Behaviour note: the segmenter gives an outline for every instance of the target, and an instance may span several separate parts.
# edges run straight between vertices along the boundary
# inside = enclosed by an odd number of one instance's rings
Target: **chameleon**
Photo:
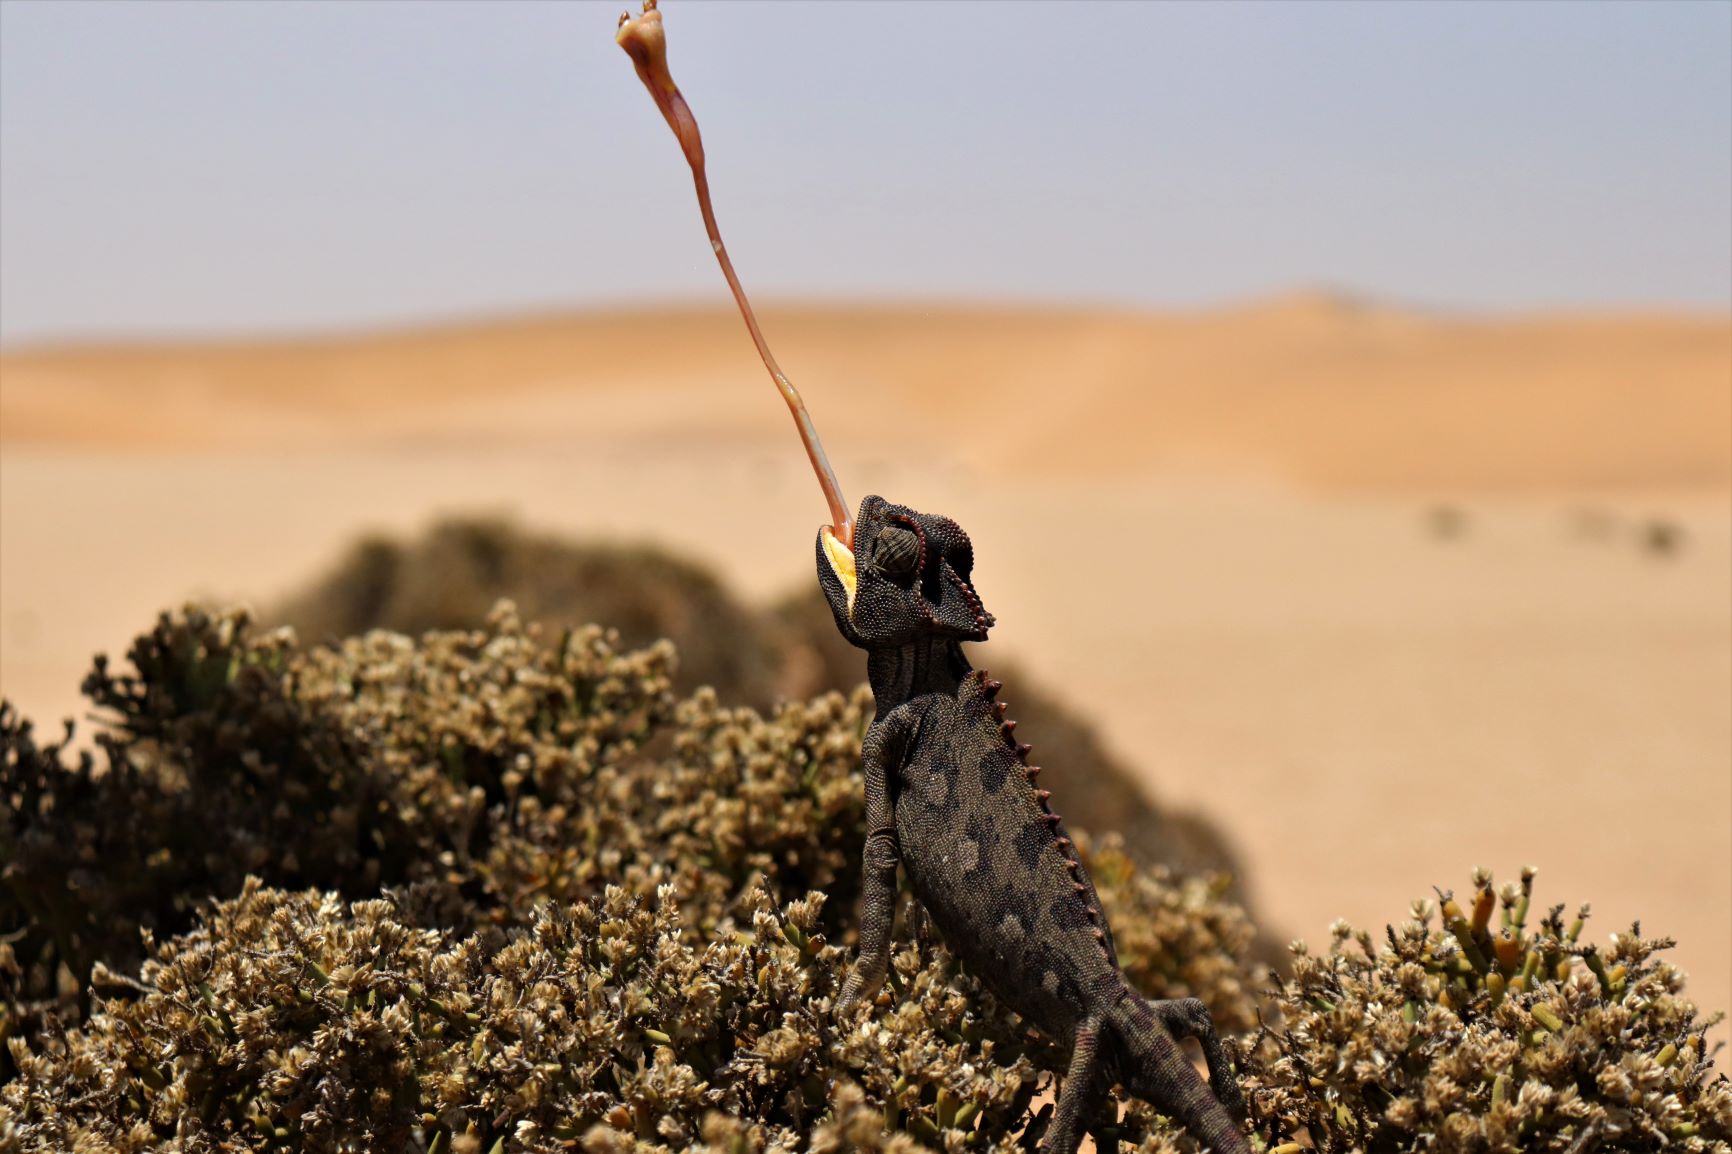
[[[1002,1002],[1072,1050],[1068,1070],[1042,1145],[1053,1154],[1073,1154],[1085,1124],[1099,1117],[1115,1082],[1174,1117],[1219,1154],[1244,1154],[1250,1149],[1236,1122],[1243,1109],[1234,1072],[1204,1004],[1196,998],[1148,1001],[1131,988],[1118,966],[1112,935],[1089,874],[1028,757],[1031,747],[1017,740],[998,681],[971,666],[961,646],[984,640],[995,622],[973,585],[973,544],[957,522],[873,497],[863,500],[855,522],[855,550],[846,550],[827,530],[820,530],[817,550],[819,581],[843,638],[864,651],[877,713],[863,740],[866,827],[859,957],[839,997],[839,1012],[873,994],[886,975],[896,900],[898,864],[949,947]],[[1211,1077],[1205,1085],[1176,1041],[1187,1036],[1199,1042]]]
[[[665,34],[655,0],[646,0],[641,16],[622,15],[616,36],[685,152],[711,245],[758,352],[792,414],[832,515],[817,537],[818,580],[843,638],[864,651],[876,712],[862,743],[866,819],[859,952],[834,1006],[839,1019],[876,994],[887,973],[900,870],[950,948],[999,1000],[1071,1051],[1061,1091],[1040,1143],[1047,1154],[1074,1154],[1086,1128],[1097,1125],[1115,1084],[1147,1100],[1220,1154],[1249,1154],[1237,1077],[1204,1003],[1194,998],[1150,1001],[1132,989],[1119,968],[1111,930],[1085,865],[1008,718],[999,682],[969,664],[962,645],[985,640],[995,622],[973,585],[974,546],[957,522],[868,495],[852,517],[800,395],[771,355],[720,235],[712,207],[697,123],[667,68]],[[1205,1083],[1178,1042],[1195,1038],[1209,1072]],[[1102,1147],[1114,1140],[1096,1131]]]

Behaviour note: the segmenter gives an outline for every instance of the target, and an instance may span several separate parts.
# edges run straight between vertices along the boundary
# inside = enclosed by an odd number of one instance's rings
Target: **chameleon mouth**
[[[825,526],[822,531],[822,542],[825,556],[833,572],[844,587],[849,614],[851,618],[857,592],[858,578],[854,553],[834,535],[829,526]]]

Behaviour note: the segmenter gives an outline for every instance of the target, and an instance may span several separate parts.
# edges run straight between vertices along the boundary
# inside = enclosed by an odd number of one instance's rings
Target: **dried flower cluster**
[[[93,700],[116,714],[112,730],[100,736],[104,765],[88,754],[65,766],[61,747],[37,745],[29,724],[8,711],[0,718],[0,782],[9,798],[0,929],[20,933],[13,943],[28,994],[41,999],[56,987],[59,963],[81,980],[99,960],[120,971],[137,967],[140,928],[161,935],[186,930],[199,901],[238,892],[248,874],[291,889],[312,886],[362,897],[404,885],[428,922],[459,930],[521,921],[541,902],[589,897],[615,881],[645,893],[672,879],[698,926],[716,922],[724,905],[761,875],[797,894],[821,886],[848,901],[861,809],[855,764],[869,698],[831,695],[787,707],[771,719],[720,708],[706,690],[677,703],[668,687],[674,652],[664,644],[622,655],[599,629],[574,630],[546,645],[505,606],[484,632],[429,634],[422,643],[378,631],[331,648],[299,649],[285,631],[253,636],[243,614],[166,616],[129,654],[136,673],[115,677],[101,661],[85,686]]]
[[[1015,1026],[930,946],[909,945],[896,960],[902,998],[892,1012],[835,1023],[827,1012],[846,958],[820,931],[818,894],[777,907],[756,887],[701,945],[688,942],[671,886],[643,902],[616,886],[587,903],[543,905],[517,933],[461,938],[411,924],[393,899],[345,902],[313,892],[290,893],[252,883],[144,967],[142,998],[107,1002],[84,1030],[38,1053],[17,1047],[21,1077],[5,1091],[0,1115],[29,1150],[570,1150],[779,1149],[841,1147],[850,1131],[876,1138],[887,1120],[936,1144],[979,1137],[1006,1149],[1037,1082]]]
[[[1713,1073],[1705,1035],[1710,1024],[1682,994],[1683,975],[1657,955],[1671,940],[1643,938],[1639,926],[1613,936],[1607,949],[1582,942],[1586,905],[1566,925],[1562,904],[1529,926],[1534,873],[1495,892],[1490,873],[1476,870],[1467,910],[1449,892],[1414,904],[1411,919],[1378,939],[1337,922],[1327,955],[1314,956],[1296,942],[1292,977],[1281,985],[1276,1003],[1285,1027],[1261,1041],[1249,1087],[1254,1110],[1278,1147],[1332,1151],[1426,1150],[1439,1151],[1727,1151],[1732,1137],[1732,1082]]]
[[[766,716],[672,689],[673,649],[664,643],[627,653],[593,627],[544,636],[502,605],[482,630],[407,637],[377,631],[328,647],[302,648],[286,630],[255,634],[242,614],[167,616],[134,646],[125,676],[99,663],[85,688],[114,718],[96,758],[37,743],[28,723],[0,707],[0,877],[1,1151],[526,1151],[1023,1150],[1042,1132],[1041,1094],[1064,1057],[960,971],[910,902],[891,980],[877,1002],[839,1019],[831,1008],[852,947],[863,817],[858,759],[870,698],[829,693]],[[1258,1007],[1268,977],[1249,958],[1255,931],[1220,881],[1139,867],[1116,836],[1085,846],[1131,980],[1153,996],[1201,996],[1237,1042],[1258,1133],[1283,1154],[1302,1151],[1725,1150],[1732,1135],[1732,1088],[1711,1073],[1702,1020],[1681,996],[1682,978],[1635,929],[1597,950],[1556,910],[1530,928],[1531,873],[1499,895],[1478,875],[1467,913],[1448,897],[1378,942],[1340,926],[1324,958],[1298,950],[1291,975]],[[1142,1103],[1130,1104],[1117,1135],[1147,1154],[1195,1149]]]
[[[503,1149],[552,1149],[599,1124],[641,1140],[685,1147],[704,1135],[740,1150],[897,1128],[933,1143],[1006,1141],[1023,1128],[1039,1065],[1058,1060],[922,937],[897,958],[896,996],[858,1022],[832,1023],[825,1009],[851,939],[863,820],[858,755],[871,700],[830,694],[763,716],[720,706],[710,690],[674,698],[669,645],[620,654],[600,629],[572,630],[546,642],[504,605],[482,631],[432,633],[419,642],[379,631],[327,648],[301,649],[286,630],[254,636],[243,614],[167,616],[130,651],[134,673],[115,675],[101,662],[85,688],[114,718],[99,759],[37,744],[27,721],[0,715],[0,787],[7,797],[0,958],[11,1071],[0,1138],[53,1149],[394,1149],[508,1140]],[[1228,1023],[1253,1020],[1249,922],[1211,883],[1140,873],[1115,840],[1099,850],[1103,895],[1127,927],[1125,957],[1152,994],[1203,996]],[[202,902],[241,894],[194,923]],[[675,1039],[668,1057],[634,1039]]]

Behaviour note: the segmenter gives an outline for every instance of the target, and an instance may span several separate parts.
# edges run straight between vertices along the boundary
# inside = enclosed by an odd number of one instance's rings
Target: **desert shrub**
[[[308,642],[334,641],[381,629],[410,635],[471,628],[501,599],[512,599],[524,619],[555,629],[601,623],[616,631],[625,648],[642,648],[664,639],[673,643],[680,655],[674,689],[682,695],[705,685],[717,688],[728,702],[766,709],[778,696],[779,640],[756,612],[742,605],[709,569],[650,545],[596,542],[576,543],[527,531],[498,518],[450,518],[407,540],[373,534],[352,546],[329,572],[270,611],[269,619],[290,625]],[[824,688],[851,689],[860,679],[858,672],[845,681],[786,696],[809,697]]]
[[[1609,948],[1581,944],[1586,905],[1566,926],[1562,904],[1529,926],[1532,869],[1495,895],[1490,875],[1477,870],[1468,910],[1444,892],[1439,902],[1415,901],[1410,921],[1387,929],[1382,941],[1337,922],[1327,954],[1313,955],[1296,942],[1292,976],[1281,984],[1274,1006],[1286,1025],[1266,1039],[1254,1060],[1249,1098],[1276,1142],[1296,1140],[1322,1151],[1659,1151],[1726,1151],[1732,1138],[1732,1083],[1713,1073],[1705,1032],[1718,1018],[1704,1018],[1682,994],[1683,974],[1658,956],[1671,940],[1643,938],[1639,925],[1612,937]]]
[[[0,709],[5,828],[0,967],[8,1067],[0,1094],[0,1150],[57,1151],[703,1151],[1024,1149],[1044,1125],[1035,1104],[1065,1056],[962,972],[905,896],[891,981],[876,1001],[838,1021],[831,1007],[854,939],[863,818],[858,756],[870,698],[829,693],[764,716],[670,688],[671,647],[624,652],[596,628],[544,635],[503,605],[483,629],[410,638],[381,632],[305,650],[283,631],[255,635],[242,614],[169,616],[136,644],[126,676],[99,665],[86,687],[112,715],[97,758],[38,743],[27,723]],[[1144,868],[1111,836],[1082,841],[1131,981],[1153,997],[1201,996],[1238,1051],[1255,1127],[1270,1147],[1298,1151],[1724,1150],[1732,1136],[1732,1089],[1711,1071],[1704,1021],[1681,995],[1682,977],[1634,927],[1602,952],[1556,909],[1529,927],[1532,875],[1499,895],[1478,875],[1467,913],[1449,898],[1379,940],[1337,926],[1327,956],[1297,948],[1293,972],[1257,1004],[1268,977],[1246,958],[1255,932],[1221,880]],[[1144,1104],[1132,1102],[1117,1131],[1146,1154],[1195,1149]]]
[[[894,957],[892,995],[836,1021],[830,1011],[847,959],[821,932],[819,893],[777,906],[755,887],[704,942],[691,941],[671,886],[643,901],[614,886],[584,904],[546,904],[513,936],[461,938],[414,926],[391,897],[347,904],[325,894],[266,889],[255,881],[145,965],[142,998],[105,1003],[88,1027],[33,1050],[15,1047],[22,1076],[0,1095],[0,1121],[30,1149],[142,1150],[295,1150],[508,1149],[513,1151],[725,1149],[729,1151],[888,1145],[1014,1149],[1040,1082],[1035,1061],[1043,1047],[928,940],[909,940]],[[907,1136],[886,1143],[886,1125]]]
[[[22,1150],[146,1151],[289,1150],[707,1151],[1027,1149],[1042,1127],[1034,1100],[1061,1055],[997,1004],[912,919],[878,1003],[837,1019],[831,1010],[848,957],[823,934],[820,893],[777,904],[756,886],[706,935],[682,924],[674,888],[641,898],[615,886],[580,904],[544,903],[512,933],[458,935],[417,925],[398,894],[348,904],[329,894],[266,889],[255,880],[146,962],[138,997],[107,999],[85,1028],[11,1045],[20,1076],[0,1092],[0,1137]],[[1492,1007],[1456,1012],[1492,996],[1489,963],[1474,994],[1450,935],[1424,924],[1390,931],[1391,947],[1339,930],[1328,961],[1303,962],[1276,999],[1289,1027],[1242,1042],[1241,1061],[1263,1147],[1281,1150],[1720,1150],[1732,1134],[1727,1081],[1711,1080],[1695,1010],[1676,996],[1677,974],[1651,960],[1654,942],[1620,938],[1603,965],[1586,963],[1554,912]],[[1192,1152],[1195,1145],[1138,1101],[1125,1112],[1117,1133],[1146,1154]]]
[[[301,651],[285,631],[256,635],[242,614],[188,613],[164,619],[128,653],[133,672],[117,676],[100,657],[84,689],[111,721],[98,737],[102,758],[85,753],[66,765],[62,744],[38,745],[28,722],[0,711],[0,786],[9,803],[0,843],[6,862],[0,916],[32,989],[43,988],[61,962],[80,980],[99,959],[118,971],[137,967],[141,929],[165,935],[187,929],[197,902],[236,893],[249,873],[292,887],[315,886],[361,896],[383,885],[420,882],[453,892],[453,924],[489,913],[493,878],[470,863],[513,835],[512,823],[494,817],[524,813],[523,797],[568,796],[573,777],[604,772],[672,710],[665,647],[618,655],[596,629],[568,634],[557,648],[538,647],[510,621],[497,633],[435,635],[424,650],[379,634],[337,649]],[[536,771],[520,785],[519,758]]]
[[[243,614],[167,616],[132,648],[133,672],[117,676],[101,662],[85,687],[112,714],[99,759],[37,744],[28,723],[0,712],[0,788],[8,799],[0,931],[9,945],[8,1031],[29,1035],[76,1016],[78,996],[102,981],[119,991],[142,958],[141,932],[160,938],[187,930],[200,902],[237,893],[248,874],[280,887],[314,886],[356,899],[396,886],[417,924],[454,933],[506,933],[529,923],[542,905],[582,902],[617,884],[642,895],[669,884],[695,941],[735,914],[742,895],[760,889],[782,902],[818,889],[828,894],[821,930],[844,940],[850,935],[864,828],[858,750],[871,710],[864,691],[787,704],[770,717],[722,706],[708,689],[676,701],[668,677],[675,655],[666,643],[623,654],[600,629],[567,630],[548,640],[504,606],[483,631],[431,633],[419,642],[384,631],[304,650],[284,630],[255,635]],[[1222,904],[1217,987],[1207,966],[1172,979],[1234,1014],[1248,1014],[1243,915]],[[1171,901],[1165,889],[1143,887],[1126,863],[1123,901],[1132,909]]]
[[[707,568],[652,547],[569,541],[531,533],[503,519],[471,519],[441,521],[413,539],[371,537],[357,544],[323,577],[269,612],[268,619],[292,625],[303,640],[337,640],[379,629],[408,634],[468,628],[500,599],[512,599],[524,619],[552,631],[596,621],[614,629],[628,649],[669,639],[681,656],[671,674],[674,691],[682,696],[708,685],[722,703],[768,711],[780,702],[811,699],[829,691],[851,694],[864,679],[864,655],[843,641],[814,580],[762,612],[742,604]],[[973,657],[1006,683],[1018,725],[1059,787],[1058,796],[1068,821],[1084,828],[1119,831],[1137,859],[1189,871],[1233,874],[1235,898],[1244,902],[1238,863],[1225,837],[1208,820],[1155,805],[1133,769],[1108,753],[1090,726],[990,644],[976,648]],[[1277,942],[1258,943],[1265,960],[1281,960]]]
[[[236,890],[248,871],[262,869],[309,884],[366,883],[356,855],[356,823],[377,791],[342,750],[342,735],[305,717],[284,697],[280,684],[281,644],[274,638],[241,645],[233,621],[196,614],[178,621],[165,620],[132,649],[137,675],[114,678],[101,659],[85,686],[93,701],[114,711],[114,729],[99,735],[100,755],[87,750],[68,763],[64,746],[72,735],[40,745],[29,722],[0,703],[0,792],[7,804],[0,835],[0,930],[9,945],[5,962],[17,991],[9,1001],[8,1032],[23,1029],[46,1013],[77,1014],[83,982],[99,960],[124,970],[136,969],[143,932],[174,933],[187,927],[200,900]]]
[[[587,896],[614,880],[649,888],[671,877],[713,922],[719,905],[761,873],[845,891],[854,870],[844,869],[860,818],[854,767],[867,702],[833,695],[787,707],[772,718],[721,708],[705,690],[677,704],[668,685],[674,655],[666,643],[623,655],[598,628],[565,631],[549,645],[505,610],[487,631],[432,633],[421,643],[381,632],[303,651],[282,631],[255,636],[243,615],[191,612],[161,622],[130,651],[135,672],[116,677],[102,661],[85,685],[93,700],[112,711],[113,728],[99,736],[106,765],[87,753],[67,765],[61,745],[38,746],[28,723],[5,711],[0,784],[9,798],[1,917],[34,990],[50,985],[58,961],[83,976],[98,959],[124,971],[139,961],[139,930],[168,934],[185,929],[199,900],[235,893],[249,873],[292,887],[312,885],[362,897],[386,885],[414,885],[417,901],[438,905],[440,923],[459,928],[511,919],[540,901]],[[661,756],[636,756],[659,735]]]

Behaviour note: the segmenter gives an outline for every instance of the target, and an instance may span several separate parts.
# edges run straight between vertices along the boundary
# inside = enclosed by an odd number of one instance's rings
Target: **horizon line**
[[[1579,303],[1478,307],[1420,301],[1313,283],[1265,293],[1187,303],[1132,303],[1109,299],[1063,299],[1022,294],[933,296],[878,294],[765,294],[758,310],[763,313],[924,311],[955,314],[1043,314],[1060,317],[1179,318],[1306,309],[1350,315],[1396,317],[1443,322],[1505,324],[1541,321],[1665,321],[1732,324],[1732,307],[1676,302]],[[172,351],[192,348],[309,347],[439,335],[635,315],[736,313],[731,303],[706,294],[665,294],[479,310],[336,324],[212,330],[118,330],[0,339],[0,358],[122,351]]]

